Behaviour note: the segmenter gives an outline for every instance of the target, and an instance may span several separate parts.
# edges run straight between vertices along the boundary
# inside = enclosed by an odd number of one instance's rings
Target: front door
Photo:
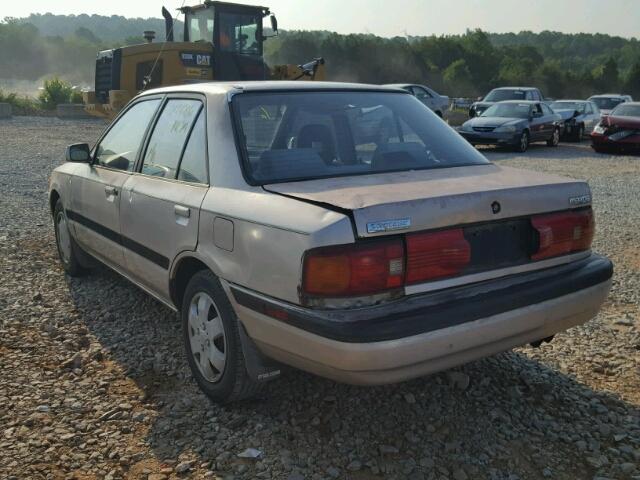
[[[120,211],[122,187],[131,175],[141,146],[146,129],[159,105],[160,99],[138,102],[128,109],[110,128],[95,149],[92,164],[86,164],[72,181],[72,198],[71,209],[67,211],[67,216],[72,222],[76,238],[80,245],[109,264],[122,267],[124,263],[120,227]]]
[[[532,111],[530,126],[531,137],[531,141],[536,141],[545,140],[551,135],[546,131],[548,130],[547,123],[548,119],[545,117],[540,104],[538,103],[531,106],[531,113]]]
[[[167,100],[150,135],[142,160],[140,172],[131,176],[124,185],[120,221],[123,234],[125,262],[128,273],[139,282],[165,299],[169,299],[169,270],[172,262],[180,252],[195,250],[197,246],[200,206],[208,189],[208,166],[207,168],[205,113],[203,101],[199,98],[180,97]]]

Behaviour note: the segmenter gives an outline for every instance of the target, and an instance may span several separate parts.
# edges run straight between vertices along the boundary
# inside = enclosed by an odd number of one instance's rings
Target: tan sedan
[[[180,314],[189,364],[202,391],[217,401],[232,401],[252,395],[265,381],[278,377],[283,363],[340,381],[368,385],[396,382],[424,375],[531,342],[539,342],[595,316],[607,295],[612,277],[612,263],[590,251],[595,229],[589,187],[585,182],[494,165],[413,96],[400,89],[351,84],[266,82],[238,82],[181,86],[149,91],[135,98],[91,148],[83,143],[67,148],[67,162],[53,171],[50,183],[50,203],[61,262],[70,275],[82,274],[96,258]]]

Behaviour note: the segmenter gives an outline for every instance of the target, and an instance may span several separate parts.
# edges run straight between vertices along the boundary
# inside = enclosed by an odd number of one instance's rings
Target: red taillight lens
[[[471,260],[471,248],[463,233],[463,229],[456,229],[430,233],[409,234],[406,239],[407,245],[407,265],[406,282],[409,284],[453,276],[461,273]]]
[[[592,209],[578,211],[558,213],[532,217],[532,226],[539,232],[539,250],[531,257],[535,261],[590,249],[595,231],[595,224]]]
[[[404,249],[401,239],[395,240],[316,249],[309,252],[305,255],[303,278],[303,290],[309,295],[342,297],[382,292],[403,286],[404,279]]]

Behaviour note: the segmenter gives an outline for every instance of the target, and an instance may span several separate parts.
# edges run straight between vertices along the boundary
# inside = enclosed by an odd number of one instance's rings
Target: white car
[[[424,375],[531,342],[538,343],[595,316],[607,295],[612,279],[612,262],[591,252],[594,224],[589,186],[585,182],[492,164],[420,102],[403,90],[363,85],[304,82],[237,82],[184,85],[148,91],[134,98],[92,147],[80,143],[67,148],[66,163],[52,171],[49,194],[60,261],[70,276],[84,273],[94,257],[180,314],[187,358],[197,383],[210,398],[223,402],[249,397],[266,381],[278,377],[283,363],[343,382],[368,385],[392,383]]]
[[[634,101],[630,95],[616,94],[602,94],[598,95],[591,96],[588,100],[596,104],[600,110],[602,115],[607,115],[621,103],[630,102]]]

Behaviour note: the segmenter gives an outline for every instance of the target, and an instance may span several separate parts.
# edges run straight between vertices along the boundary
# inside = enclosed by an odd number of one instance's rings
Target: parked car
[[[581,100],[560,100],[550,104],[551,109],[562,117],[563,125],[562,136],[576,141],[580,141],[584,138],[585,134],[590,134],[600,121],[601,113],[598,107],[594,102]]]
[[[444,114],[449,108],[450,100],[448,96],[440,95],[432,89],[424,85],[404,84],[390,84],[389,87],[401,88],[409,92],[433,111],[440,117],[443,118]]]
[[[241,399],[257,391],[263,382],[279,376],[282,363],[346,383],[370,385],[392,383],[424,375],[528,343],[541,341],[595,316],[607,295],[612,279],[612,262],[590,251],[595,227],[587,182],[492,164],[414,97],[399,90],[373,86],[311,82],[237,82],[184,85],[146,91],[132,100],[91,149],[86,143],[68,146],[65,163],[52,171],[49,198],[59,256],[67,274],[80,275],[92,256],[111,267],[180,315],[187,361],[199,386],[212,399],[223,402]]]
[[[603,153],[608,152],[640,151],[640,102],[626,102],[619,105],[607,116],[603,116],[601,121],[596,127],[591,135],[592,146],[595,151]]]
[[[483,99],[477,102],[473,103],[469,110],[469,117],[472,118],[479,115],[491,106],[498,102],[512,100],[543,101],[544,98],[539,89],[532,87],[501,87],[493,90]]]
[[[629,102],[633,101],[632,97],[628,95],[616,94],[603,94],[591,96],[588,100],[594,102],[598,106],[601,111],[602,115],[607,115],[621,103]]]
[[[560,115],[552,111],[550,107],[540,101],[504,101],[491,106],[480,115],[465,122],[459,129],[459,133],[473,145],[494,145],[511,147],[520,152],[525,152],[532,142],[546,141],[547,145],[555,147],[559,143],[562,126],[562,119]]]

